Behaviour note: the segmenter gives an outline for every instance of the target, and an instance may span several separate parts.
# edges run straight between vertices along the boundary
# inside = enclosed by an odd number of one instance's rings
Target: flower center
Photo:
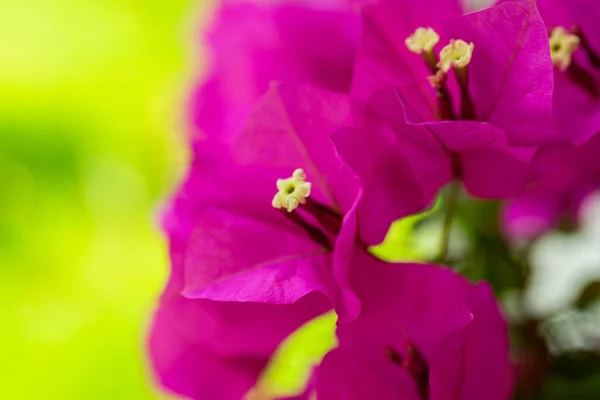
[[[405,41],[407,48],[413,53],[421,55],[425,53],[432,52],[433,48],[439,41],[439,36],[432,28],[428,27],[428,28],[421,27],[416,29],[414,33],[408,37]]]
[[[577,35],[567,32],[563,27],[559,26],[552,29],[549,39],[551,57],[553,65],[563,72],[571,65],[573,52],[579,48],[580,43],[580,39]]]
[[[311,183],[306,181],[306,174],[302,169],[298,168],[293,173],[291,177],[284,179],[278,179],[276,185],[278,190],[272,201],[272,206],[282,211],[288,219],[301,228],[316,242],[329,249],[333,248],[331,239],[337,237],[341,229],[343,217],[338,211],[309,197],[311,193]],[[313,218],[307,220],[305,213],[309,214]],[[299,213],[300,209],[304,212]]]
[[[590,44],[580,28],[576,25],[572,27],[570,32],[561,26],[554,27],[549,33],[549,44],[552,63],[559,71],[567,73],[570,79],[590,94],[594,98],[599,98],[600,96],[597,80],[589,70],[577,62],[573,57],[573,53],[580,48],[585,52],[592,68],[600,70],[600,58]]]
[[[286,209],[289,214],[296,209],[301,204],[305,204],[306,200],[309,196],[311,191],[311,183],[306,181],[306,175],[302,169],[296,169],[290,178],[277,180],[276,184],[278,191],[275,195],[272,202],[272,206],[277,209]]]
[[[444,46],[437,57],[432,48],[439,42],[439,35],[431,28],[420,27],[404,41],[409,51],[422,56],[432,75],[426,78],[436,91],[438,102],[437,117],[441,120],[456,120],[457,118],[454,110],[452,98],[447,87],[448,72],[453,68],[460,89],[461,101],[461,118],[465,120],[472,120],[476,118],[474,106],[468,90],[468,72],[467,67],[470,63],[473,55],[474,44],[458,39],[451,39],[448,45]]]
[[[451,68],[455,69],[467,67],[471,61],[474,47],[474,43],[466,43],[465,41],[458,39],[459,40],[452,39],[449,44],[442,48],[440,52],[440,60],[437,65],[443,72],[447,73]]]

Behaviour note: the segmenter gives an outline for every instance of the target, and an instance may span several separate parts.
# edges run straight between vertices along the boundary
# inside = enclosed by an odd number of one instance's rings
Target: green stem
[[[446,207],[442,234],[440,244],[439,253],[437,260],[441,263],[445,263],[447,260],[447,256],[454,215],[457,207],[460,190],[460,181],[453,181],[451,184],[446,202]]]

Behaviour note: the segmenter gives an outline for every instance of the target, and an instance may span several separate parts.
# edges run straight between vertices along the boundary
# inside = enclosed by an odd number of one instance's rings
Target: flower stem
[[[467,67],[455,69],[455,74],[457,81],[459,85],[461,96],[461,119],[466,120],[475,120],[476,116],[474,104],[469,92],[468,81],[468,71]]]
[[[448,196],[446,202],[444,221],[438,256],[437,261],[444,264],[447,260],[447,256],[451,231],[460,191],[460,181],[457,180],[451,183]]]

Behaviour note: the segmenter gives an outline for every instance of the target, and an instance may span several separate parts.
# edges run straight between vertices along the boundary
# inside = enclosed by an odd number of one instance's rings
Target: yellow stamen
[[[471,61],[474,48],[474,43],[466,43],[465,41],[452,39],[449,44],[442,48],[439,55],[440,60],[437,65],[442,71],[447,73],[452,68],[465,68]]]
[[[580,39],[577,35],[567,32],[561,25],[552,29],[549,40],[551,57],[553,65],[562,71],[566,70],[570,65],[572,61],[572,53],[579,48],[580,43]]]
[[[293,173],[292,177],[285,179],[278,179],[276,184],[278,191],[275,195],[272,202],[272,206],[277,209],[285,209],[289,212],[291,212],[297,208],[300,204],[306,204],[306,198],[309,197],[311,190],[311,183],[306,181],[306,175],[302,169],[296,169]]]
[[[422,54],[427,53],[432,51],[434,46],[439,42],[439,36],[431,27],[425,28],[421,27],[416,29],[414,33],[405,40],[405,44],[410,51],[417,54]]]

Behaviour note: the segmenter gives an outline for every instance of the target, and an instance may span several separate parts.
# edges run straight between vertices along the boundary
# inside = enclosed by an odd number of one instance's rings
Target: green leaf
[[[257,386],[260,392],[277,397],[290,396],[302,393],[308,381],[313,367],[319,364],[327,352],[337,346],[337,340],[335,332],[337,315],[332,311],[316,318],[306,323],[286,339],[280,346],[260,380]]]
[[[380,245],[372,246],[368,249],[372,254],[381,259],[389,262],[412,261],[420,261],[423,257],[416,249],[413,239],[413,233],[417,224],[435,214],[441,207],[441,202],[438,198],[434,207],[422,213],[409,216],[396,221],[390,227],[384,240]]]

